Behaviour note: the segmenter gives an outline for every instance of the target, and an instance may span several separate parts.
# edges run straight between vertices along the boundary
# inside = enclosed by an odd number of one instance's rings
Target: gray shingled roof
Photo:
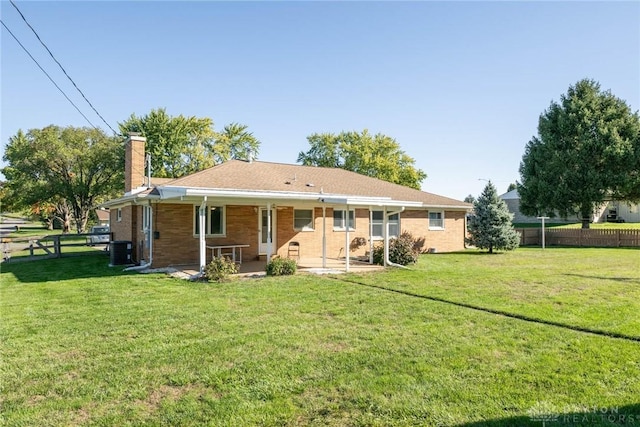
[[[322,193],[326,195],[344,195],[362,197],[388,197],[394,200],[418,202],[428,205],[471,208],[471,205],[458,200],[402,186],[337,168],[328,168],[256,161],[250,162],[238,160],[232,160],[213,167],[160,185],[159,186],[203,189],[306,193]]]

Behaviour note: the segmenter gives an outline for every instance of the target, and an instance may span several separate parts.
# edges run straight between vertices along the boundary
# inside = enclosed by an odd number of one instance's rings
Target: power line
[[[23,20],[26,24],[31,30],[41,44],[47,51],[51,57],[56,63],[60,68],[65,75],[88,104],[108,128],[116,135],[118,134],[107,122],[87,98],[83,92],[79,88],[61,64],[55,57],[51,51],[48,47],[42,40],[34,28],[32,27],[23,14],[14,2],[13,0],[10,0],[10,2],[20,15]]]
[[[99,130],[82,112],[78,107],[67,95],[58,85],[52,78],[42,67],[26,48],[6,25],[4,21],[0,20],[3,26],[16,41],[20,46],[36,64],[40,69],[49,79],[54,85],[82,116],[93,128]]]

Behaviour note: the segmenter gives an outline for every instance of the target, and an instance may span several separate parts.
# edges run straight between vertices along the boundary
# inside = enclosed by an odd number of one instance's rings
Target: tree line
[[[7,180],[0,191],[3,210],[28,210],[40,216],[51,228],[55,219],[62,224],[63,232],[69,232],[74,221],[78,234],[86,230],[91,211],[102,202],[121,195],[124,169],[124,136],[136,131],[147,138],[146,150],[151,156],[151,175],[160,178],[178,178],[232,159],[246,160],[258,158],[260,142],[245,125],[237,123],[228,124],[220,131],[215,130],[213,120],[207,117],[183,116],[171,116],[161,107],[141,116],[133,114],[118,125],[121,136],[109,136],[99,129],[83,127],[63,127],[51,125],[41,129],[20,130],[8,140],[3,158],[7,165],[2,171]],[[338,167],[415,188],[426,178],[426,174],[415,166],[415,160],[405,153],[394,139],[382,134],[371,135],[365,130],[361,132],[350,132],[313,134],[306,138],[310,145],[309,152],[299,152],[298,161],[306,165]]]
[[[519,169],[520,181],[508,187],[519,189],[521,208],[523,214],[568,217],[577,215],[587,228],[595,210],[608,200],[640,201],[640,117],[624,101],[601,89],[598,82],[587,78],[579,81],[540,115],[536,134],[525,146]],[[46,218],[59,218],[68,232],[74,218],[78,232],[85,230],[91,209],[101,202],[119,195],[123,180],[123,137],[110,137],[98,129],[51,126],[41,129],[20,130],[9,139],[3,158],[8,165],[1,171],[8,180],[0,191],[3,210],[28,208]],[[245,125],[233,122],[216,132],[211,118],[169,116],[162,107],[143,116],[132,115],[118,125],[121,135],[139,131],[147,140],[147,150],[151,155],[152,175],[156,177],[180,177],[231,159],[257,159],[261,143]],[[314,133],[307,137],[309,149],[299,153],[297,161],[305,165],[341,168],[418,189],[427,174],[415,166],[415,159],[403,151],[396,140],[384,134],[370,134],[366,129],[360,132]],[[494,200],[492,189],[487,188],[481,200]],[[464,201],[477,202],[471,194]]]

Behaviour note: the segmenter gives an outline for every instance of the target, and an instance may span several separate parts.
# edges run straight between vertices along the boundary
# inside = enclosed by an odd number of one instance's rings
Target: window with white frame
[[[207,206],[205,212],[205,228],[206,226],[205,234],[212,236],[225,236],[225,206]],[[200,231],[200,225],[199,214],[200,206],[194,204],[194,235],[199,235]]]
[[[119,207],[116,211],[116,220],[117,222],[121,222],[122,220],[122,209],[120,208]]]
[[[310,231],[314,230],[313,219],[313,209],[294,209],[294,229],[298,231]]]
[[[143,213],[142,224],[142,230],[144,231],[149,230],[149,229],[151,225],[151,207],[149,206],[143,206],[143,210],[142,215]]]
[[[372,211],[372,237],[378,239],[382,239],[384,236],[384,211]],[[400,230],[400,216],[397,212],[396,214],[390,215],[388,220],[389,228],[389,237],[398,237]]]
[[[429,211],[429,229],[434,230],[440,230],[444,229],[444,212],[440,211]]]
[[[333,210],[333,226],[334,230],[342,230],[342,231],[346,230],[346,210]],[[355,230],[355,210],[349,210],[348,219],[348,225],[350,231]]]

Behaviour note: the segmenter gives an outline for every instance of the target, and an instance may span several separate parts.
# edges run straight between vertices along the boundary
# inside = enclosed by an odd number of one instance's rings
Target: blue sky
[[[258,160],[295,163],[299,152],[308,149],[307,136],[313,133],[366,129],[392,136],[428,175],[423,190],[463,200],[467,194],[478,195],[486,183],[480,179],[492,179],[501,193],[516,179],[525,144],[535,135],[539,115],[574,83],[588,76],[628,103],[634,111],[640,109],[640,2],[131,2],[41,2],[19,1],[15,2],[83,92],[113,128],[133,113],[142,116],[154,108],[165,107],[169,113],[212,118],[218,130],[230,122],[245,123],[262,143]],[[41,72],[3,27],[1,33],[1,124],[2,154],[8,139],[20,129],[40,128],[50,124],[86,126],[87,122]],[[8,1],[1,0],[1,19],[94,124],[108,130],[66,79]]]

